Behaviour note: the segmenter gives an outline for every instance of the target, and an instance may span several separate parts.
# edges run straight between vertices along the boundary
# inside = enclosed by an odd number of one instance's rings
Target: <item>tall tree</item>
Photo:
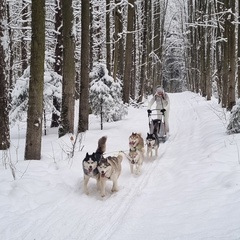
[[[212,67],[211,60],[211,50],[212,42],[211,44],[212,36],[212,30],[210,26],[211,21],[212,23],[211,12],[211,6],[212,6],[211,2],[206,3],[207,6],[208,18],[207,26],[205,30],[207,35],[206,38],[206,75],[206,94],[207,100],[211,100],[212,92],[212,83],[211,78],[212,74],[211,67]]]
[[[154,51],[153,60],[153,88],[157,87],[155,86],[157,85],[161,85],[162,83],[162,79],[160,79],[160,69],[161,63],[160,52],[161,48],[160,43],[161,42],[160,37],[161,32],[160,31],[161,27],[160,26],[160,14],[161,16],[160,10],[161,10],[160,6],[160,2],[155,2],[154,5],[154,20],[153,18],[154,24],[154,34],[153,39],[154,37],[153,46],[153,53]]]
[[[28,24],[28,7],[29,3],[25,0],[23,0],[22,3],[22,34],[21,45],[21,49],[22,67],[22,75],[24,71],[28,66],[28,62],[27,47],[27,36],[26,36]]]
[[[231,13],[229,21],[228,41],[229,61],[229,75],[228,94],[227,108],[230,112],[232,108],[236,103],[235,98],[235,88],[236,82],[235,78],[236,66],[236,42],[235,25],[234,20],[235,22],[235,1],[230,1],[229,4],[229,8],[226,9],[231,9]]]
[[[63,35],[62,30],[63,32],[62,23],[62,12],[61,1],[59,0],[55,0],[56,5],[55,20],[55,36],[57,40],[56,46],[55,49],[55,56],[54,71],[58,74],[62,76],[62,70],[63,52],[62,48],[63,42]],[[55,112],[58,111],[60,112],[60,104],[57,98],[54,95],[53,100],[53,104],[55,108],[55,110],[52,114],[52,118],[51,127],[58,127],[59,125],[59,114],[58,114]]]
[[[238,27],[238,50],[237,54],[238,58],[238,62],[236,63],[238,63],[237,76],[238,81],[237,84],[237,97],[240,98],[240,46],[239,48],[240,44],[240,30]],[[238,23],[240,20],[240,7],[238,7]],[[238,0],[238,6],[240,6],[240,0]]]
[[[115,29],[114,36],[114,45],[113,64],[113,75],[114,81],[117,77],[118,76],[121,80],[123,76],[123,67],[124,69],[123,62],[124,62],[123,57],[124,48],[123,39],[123,31],[122,12],[120,4],[120,0],[115,0],[114,17],[114,25]]]
[[[142,41],[142,51],[141,68],[140,80],[139,91],[139,96],[138,101],[141,102],[144,96],[145,83],[146,79],[147,63],[147,16],[148,4],[148,0],[144,0],[143,5],[144,12],[143,17],[143,29],[142,36],[143,34]]]
[[[230,16],[230,12],[227,11],[229,2],[228,0],[224,0],[224,2],[223,4],[225,13],[224,20],[225,20],[224,25],[224,31],[223,35],[224,39],[223,46],[223,75],[222,94],[222,107],[227,107],[227,105],[228,95],[227,97],[228,91],[229,73],[229,48],[228,39],[229,35],[228,34],[230,22],[229,23]]]
[[[63,30],[63,69],[62,92],[62,98],[61,121],[61,125],[59,129],[59,137],[61,137],[68,133],[74,133],[74,117],[75,95],[75,61],[74,56],[75,44],[73,28],[73,15],[72,0],[64,1],[66,0],[61,0],[62,6]]]
[[[127,27],[126,45],[125,58],[125,67],[124,72],[123,95],[123,99],[124,103],[129,103],[130,89],[131,74],[132,60],[132,55],[133,35],[133,31],[134,21],[133,23],[134,15],[134,8],[135,0],[129,0],[128,4],[128,8]]]
[[[89,129],[88,128],[89,105],[89,26],[90,22],[89,5],[89,1],[83,0],[82,1],[82,8],[81,12],[82,18],[82,22],[81,47],[81,74],[80,95],[79,114],[78,131],[79,132],[84,132]]]
[[[6,15],[6,2],[7,1],[4,0],[0,1],[0,87],[0,112],[1,110],[0,119],[1,124],[0,133],[0,150],[5,150],[9,148],[10,146],[10,132],[9,128],[8,101],[9,96],[8,95],[9,86],[8,81],[6,70],[6,66],[7,46],[7,42],[3,38],[7,36]]]
[[[25,160],[31,160],[29,159],[37,160],[41,160],[41,151],[42,129],[43,103],[44,70],[45,50],[45,0],[32,0],[32,28],[31,51],[30,79],[29,86],[29,97],[27,117],[27,132],[26,137],[25,156]]]
[[[111,75],[111,52],[110,35],[110,0],[106,0],[106,65],[109,72]]]

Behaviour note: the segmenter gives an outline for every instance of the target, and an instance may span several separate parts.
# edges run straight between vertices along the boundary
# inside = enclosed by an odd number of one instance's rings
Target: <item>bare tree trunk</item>
[[[147,14],[148,6],[147,4],[148,0],[144,0],[143,4],[143,8],[142,8],[144,12],[143,17],[143,29],[142,36],[143,34],[142,41],[142,50],[141,57],[142,55],[141,67],[141,71],[139,89],[139,93],[138,102],[141,102],[144,96],[145,83],[146,79],[147,61]]]
[[[89,69],[92,70],[93,66],[93,61],[94,63],[93,56],[93,36],[94,38],[93,30],[93,4],[91,0],[89,3],[89,23],[90,27],[89,32],[89,50],[90,48],[89,53]]]
[[[229,8],[227,8],[232,10],[232,12],[229,21],[228,41],[229,59],[229,78],[228,93],[227,110],[229,110],[230,111],[235,104],[235,92],[236,78],[235,74],[236,70],[236,47],[235,49],[236,44],[235,23],[233,23],[235,19],[235,1],[230,1],[229,4]]]
[[[9,68],[8,72],[9,80],[9,88],[12,89],[13,87],[13,69],[14,61],[13,44],[13,36],[12,32],[13,32],[11,28],[9,26],[8,29],[9,45],[9,57],[8,55],[9,61]],[[10,14],[9,3],[7,3],[7,21],[8,25],[10,24],[11,20]],[[11,101],[11,95],[10,97],[10,103]]]
[[[27,118],[27,130],[26,137],[25,156],[25,160],[31,160],[29,159],[37,160],[41,160],[41,151],[42,129],[43,103],[44,70],[45,50],[45,0],[32,0],[32,31],[31,54],[30,79],[29,86],[29,98]]]
[[[229,48],[228,40],[229,34],[228,36],[229,26],[229,22],[228,17],[229,19],[229,13],[227,12],[226,11],[225,16],[224,33],[224,37],[225,41],[223,43],[223,55],[224,53],[223,60],[223,73],[222,98],[222,107],[225,108],[227,107],[227,103],[228,97],[227,98],[228,90],[229,72]],[[228,0],[224,0],[224,3],[225,9],[228,9]]]
[[[54,71],[60,75],[62,76],[63,52],[62,47],[63,43],[62,22],[62,12],[61,1],[59,0],[55,0],[56,5],[55,22],[55,28],[56,34],[55,34],[57,41],[55,49],[55,56]],[[51,127],[58,127],[59,125],[59,116],[57,113],[53,112],[52,115]],[[53,97],[53,104],[56,110],[60,112],[60,104],[57,98],[55,97]]]
[[[61,125],[59,129],[59,137],[61,137],[68,133],[74,133],[74,117],[75,95],[75,62],[74,55],[75,45],[73,33],[73,15],[72,0],[64,1],[66,0],[61,0],[62,2],[63,29],[63,69],[62,92],[62,98],[61,121]]]
[[[8,79],[6,71],[6,58],[7,52],[6,54],[7,49],[5,44],[7,43],[3,41],[4,37],[6,37],[7,31],[6,27],[4,23],[5,22],[7,17],[5,13],[6,11],[6,2],[1,0],[0,5],[0,87],[0,113],[1,111],[0,118],[1,125],[0,130],[0,150],[5,150],[9,148],[10,146],[10,140],[9,119],[9,113],[8,109],[9,109],[8,103],[9,103],[8,98],[9,86]]]
[[[110,0],[106,0],[106,65],[109,72],[109,75],[111,75],[111,52],[110,35]]]
[[[212,31],[210,26],[209,25],[211,22],[211,2],[210,2],[206,3],[206,4],[208,15],[208,20],[206,30],[205,30],[207,35],[206,38],[206,74],[206,94],[207,100],[211,100],[212,93],[212,89],[211,68],[211,47]]]
[[[223,44],[219,41],[217,41],[216,46],[216,52],[215,50],[216,58],[217,76],[217,82],[218,100],[219,104],[222,100],[222,85],[223,79],[222,81],[223,76],[222,65],[224,61],[223,60]],[[220,39],[224,36],[222,36],[220,23],[217,18],[217,30],[216,38],[218,39]],[[221,11],[219,8],[219,3],[216,1],[218,0],[214,0],[215,10],[216,14],[217,13]]]
[[[123,99],[124,103],[129,103],[130,91],[131,72],[132,54],[133,35],[133,31],[134,21],[133,23],[134,15],[134,6],[135,0],[129,0],[128,7],[128,11],[127,30],[126,44],[125,59],[124,79],[123,86]]]
[[[28,66],[28,62],[27,49],[27,44],[26,35],[28,23],[27,24],[28,7],[29,3],[25,0],[23,0],[22,5],[22,31],[21,48],[22,66],[22,75],[24,71]]]
[[[238,77],[238,82],[237,86],[238,90],[237,88],[238,92],[237,90],[238,96],[239,99],[240,97],[240,29],[238,25],[238,55],[237,53],[238,57],[238,73],[237,71]],[[240,20],[240,0],[238,0],[238,23]]]
[[[78,132],[84,132],[89,129],[88,128],[89,106],[89,26],[90,22],[89,7],[89,1],[83,0],[82,1],[82,32],[81,39],[82,43],[81,44],[81,74],[80,95],[79,113]]]
[[[117,74],[119,67],[119,43],[120,39],[119,38],[120,27],[121,21],[120,23],[121,16],[120,16],[121,14],[119,10],[119,6],[115,6],[114,13],[115,28],[114,39],[114,53],[113,72],[113,76],[114,80],[116,80]],[[118,1],[119,0],[115,0],[115,4],[117,5]]]
[[[152,52],[152,45],[153,47],[152,41],[153,43],[152,38],[153,33],[152,30],[152,0],[148,0],[147,3],[148,4],[147,9],[147,46],[147,76],[145,89],[147,92],[147,94],[150,94],[151,91],[152,79],[153,81],[152,76],[153,73],[152,68],[152,60],[151,62],[152,56],[151,58]]]
[[[114,39],[115,43],[114,41],[113,62],[113,75],[114,81],[117,77],[121,79],[122,79],[123,75],[124,63],[124,53],[123,34],[123,22],[121,10],[121,6],[115,6],[114,13],[115,28]],[[120,1],[121,0],[115,0],[115,5],[117,5]]]
[[[155,16],[153,20],[154,22],[154,33],[153,40],[154,38],[153,49],[154,53],[153,66],[153,87],[155,90],[156,85],[161,85],[162,81],[161,81],[159,72],[161,63],[160,54],[160,14],[160,10],[161,10],[160,6],[160,2],[156,2],[154,8],[154,16]]]

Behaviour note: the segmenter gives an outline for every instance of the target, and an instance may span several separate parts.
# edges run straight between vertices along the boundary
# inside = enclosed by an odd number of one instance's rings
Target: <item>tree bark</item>
[[[90,22],[89,5],[89,1],[83,0],[82,1],[82,20],[81,51],[81,74],[80,95],[79,114],[78,131],[79,133],[88,130],[89,118],[88,120],[89,114],[89,26]]]
[[[31,54],[30,76],[29,89],[29,97],[27,117],[27,132],[26,137],[25,156],[25,160],[31,160],[29,159],[37,160],[41,160],[41,151],[42,129],[43,103],[44,70],[45,50],[45,0],[32,0],[32,31]]]
[[[233,106],[236,104],[235,97],[235,92],[236,78],[235,74],[236,70],[236,47],[235,49],[236,43],[235,24],[236,23],[233,23],[235,19],[235,1],[230,1],[229,4],[229,8],[227,8],[232,10],[232,12],[229,21],[228,41],[229,61],[229,78],[228,93],[227,110],[231,111]]]
[[[74,117],[75,95],[75,61],[74,56],[75,44],[73,32],[73,15],[72,0],[64,1],[66,0],[61,0],[62,2],[63,29],[63,69],[62,92],[62,98],[61,121],[61,125],[59,129],[59,137],[61,137],[68,133],[74,133]]]
[[[3,23],[6,22],[6,2],[1,0],[0,5],[0,87],[0,113],[1,111],[0,118],[1,125],[0,130],[0,150],[5,150],[9,148],[10,146],[10,140],[9,119],[9,114],[8,107],[9,109],[8,103],[9,103],[8,99],[9,85],[8,78],[6,72],[6,60],[7,50],[6,46],[7,42],[3,42],[3,40],[7,33],[7,28],[6,24]]]
[[[127,29],[126,45],[125,58],[125,67],[124,71],[123,88],[123,99],[124,103],[129,103],[130,91],[131,72],[132,60],[132,53],[133,33],[133,29],[134,21],[133,23],[134,15],[134,0],[129,0],[128,7]]]
[[[62,76],[62,72],[63,54],[62,45],[63,45],[62,18],[62,12],[61,1],[59,0],[55,0],[56,5],[55,22],[55,29],[56,33],[55,36],[57,40],[56,46],[55,49],[55,56],[54,71],[58,74]],[[60,116],[54,112],[53,111],[52,116],[51,127],[59,127],[59,120]],[[56,97],[53,97],[53,104],[56,110],[60,112],[60,108],[61,104],[60,103]]]

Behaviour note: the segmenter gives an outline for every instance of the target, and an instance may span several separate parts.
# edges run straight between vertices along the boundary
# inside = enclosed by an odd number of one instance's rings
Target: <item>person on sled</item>
[[[165,129],[167,136],[169,133],[169,118],[170,104],[170,100],[168,95],[161,86],[157,86],[156,92],[153,97],[150,101],[148,105],[148,113],[152,113],[151,108],[155,101],[156,103],[157,115],[158,119],[162,119],[162,115],[164,114],[165,120]]]

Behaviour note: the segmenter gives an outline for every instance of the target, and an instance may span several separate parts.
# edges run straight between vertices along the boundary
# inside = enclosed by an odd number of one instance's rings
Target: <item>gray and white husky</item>
[[[97,187],[99,190],[99,173],[97,167],[101,157],[106,150],[106,142],[107,138],[105,135],[98,140],[98,146],[96,152],[95,152],[91,154],[86,153],[86,155],[82,162],[83,169],[84,175],[84,190],[85,194],[89,194],[88,188],[87,186],[90,178],[95,178],[97,181]]]
[[[130,149],[128,155],[126,155],[127,159],[129,160],[130,168],[131,173],[133,174],[133,173],[137,175],[141,173],[142,166],[144,157],[142,151],[140,151],[136,149]]]
[[[159,156],[158,155],[159,141],[158,137],[156,133],[147,133],[146,141],[147,149],[147,156],[148,158],[153,156],[153,151],[155,151],[155,157]]]
[[[113,182],[112,191],[113,192],[118,191],[118,179],[121,173],[121,163],[123,158],[121,154],[120,153],[117,157],[111,156],[109,156],[105,158],[102,156],[98,164],[99,177],[100,187],[100,193],[103,198],[106,194],[106,182],[109,180]]]

